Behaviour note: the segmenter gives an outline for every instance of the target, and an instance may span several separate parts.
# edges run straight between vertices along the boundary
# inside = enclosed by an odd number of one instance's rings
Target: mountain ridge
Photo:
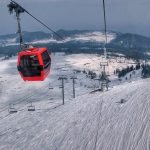
[[[80,53],[84,52],[89,53],[96,53],[94,52],[102,53],[105,41],[105,38],[104,31],[96,30],[64,30],[62,29],[55,32],[60,35],[64,40],[63,42],[58,36],[53,33],[46,33],[42,31],[29,32],[25,31],[23,32],[23,36],[25,43],[30,43],[36,46],[45,46],[49,48],[52,52],[63,51],[71,53]],[[108,31],[107,36],[108,40],[108,44],[106,46],[109,52],[117,52],[130,56],[138,55],[138,57],[150,57],[146,54],[150,52],[150,37],[143,36],[143,35],[128,33],[123,33],[112,31]],[[17,34],[9,34],[7,35],[0,35],[0,53],[15,53],[19,46],[19,38]]]

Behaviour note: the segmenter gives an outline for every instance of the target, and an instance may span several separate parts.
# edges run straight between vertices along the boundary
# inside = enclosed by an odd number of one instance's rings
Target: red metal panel
[[[43,52],[47,51],[47,48],[32,48],[30,49],[25,49],[25,50],[18,53],[18,61],[17,66],[20,66],[20,60],[22,56],[27,56],[36,55],[38,56],[39,64],[44,67],[44,65],[43,61],[42,56],[41,56]],[[21,72],[20,70],[19,73],[20,75],[24,81],[42,81],[47,77],[50,72],[50,68],[47,72],[43,71],[45,70],[41,71],[41,76],[24,77],[22,73]],[[51,61],[51,56],[50,59]]]

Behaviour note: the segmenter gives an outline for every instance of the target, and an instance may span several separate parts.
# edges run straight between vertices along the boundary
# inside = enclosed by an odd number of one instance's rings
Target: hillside
[[[97,92],[92,94],[88,93],[94,88],[89,86],[95,82],[87,78],[82,73],[76,74],[78,78],[76,84],[76,92],[77,96],[75,100],[72,97],[72,82],[70,78],[73,74],[74,70],[93,69],[90,65],[86,68],[82,68],[87,61],[93,66],[93,62],[99,62],[101,57],[94,56],[93,54],[89,60],[88,55],[66,55],[59,54],[51,56],[53,59],[51,75],[45,82],[23,82],[18,75],[16,68],[16,57],[14,57],[9,60],[1,60],[2,67],[0,69],[1,97],[0,106],[0,149],[5,150],[11,149],[12,150],[19,150],[23,149],[30,150],[77,150],[131,150],[150,150],[150,140],[149,109],[150,105],[149,101],[150,97],[149,90],[150,92],[150,79],[142,80],[137,71],[135,80],[133,79],[120,83],[116,82],[116,78],[112,74],[114,67],[112,67],[109,71],[112,78],[113,82],[108,91],[104,92]],[[65,105],[62,105],[60,83],[57,78],[62,74],[66,74],[69,79],[65,83]],[[8,114],[9,103],[16,105],[14,107],[19,111],[14,114]],[[26,107],[30,105],[31,101],[36,108],[36,112],[28,112]],[[113,62],[114,66],[119,67],[128,66],[127,62],[123,64]],[[124,103],[119,103],[124,98]],[[55,87],[52,91],[49,87]]]
[[[103,31],[85,30],[74,30],[68,31],[62,30],[58,30],[56,33],[60,35],[64,40],[64,41],[58,37],[53,33],[45,33],[40,31],[34,32],[23,32],[23,36],[26,43],[27,42],[35,44],[40,44],[55,43],[59,43],[76,42],[85,42],[83,43],[90,42],[90,41],[104,43],[105,39],[105,37]],[[7,35],[1,35],[0,38],[0,46],[9,46],[18,45],[19,43],[19,37],[16,35],[18,34],[11,34]],[[109,42],[115,38],[117,33],[113,32],[109,32],[108,35],[108,42]]]
[[[57,32],[64,40],[61,39],[54,34],[45,33],[40,31],[36,32],[23,32],[24,41],[27,43],[32,43],[33,45],[40,46],[44,46],[48,47],[51,52],[56,52],[77,53],[99,53],[99,54],[103,53],[103,48],[105,40],[104,32],[103,31],[91,30],[72,30],[68,31],[64,30],[58,30]],[[127,57],[138,58],[149,58],[150,46],[150,38],[139,35],[127,33],[121,33],[110,31],[107,34],[108,38],[107,51],[113,53],[111,54],[115,54],[118,52],[127,56]],[[0,38],[0,54],[15,54],[19,49],[20,51],[19,44],[19,37],[15,34],[12,34],[8,35],[1,35]]]

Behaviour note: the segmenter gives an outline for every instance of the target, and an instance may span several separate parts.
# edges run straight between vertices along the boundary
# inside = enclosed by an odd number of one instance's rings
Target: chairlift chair
[[[31,105],[28,106],[28,111],[35,111],[35,106],[32,105],[32,102]]]
[[[16,108],[14,108],[14,104],[10,104],[9,112],[10,114],[17,113],[18,112]]]
[[[53,87],[49,87],[50,90],[55,89]]]

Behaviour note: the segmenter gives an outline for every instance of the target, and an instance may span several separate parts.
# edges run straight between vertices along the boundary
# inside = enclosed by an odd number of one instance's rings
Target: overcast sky
[[[101,30],[104,29],[102,6],[102,0],[15,0],[20,4],[26,9],[34,15],[40,19],[55,30],[62,29],[70,30],[73,29],[97,29]],[[106,9],[108,28],[110,30],[117,31],[125,33],[127,32],[140,34],[145,35],[150,37],[150,0],[106,0]],[[14,15],[9,15],[8,10],[6,6],[9,4],[9,0],[0,0],[0,35],[5,34],[12,33],[16,32],[17,29],[15,17]],[[23,30],[28,31],[39,31],[39,30],[43,31],[48,32],[48,31],[35,21],[27,15],[23,13],[22,18],[22,26]]]

